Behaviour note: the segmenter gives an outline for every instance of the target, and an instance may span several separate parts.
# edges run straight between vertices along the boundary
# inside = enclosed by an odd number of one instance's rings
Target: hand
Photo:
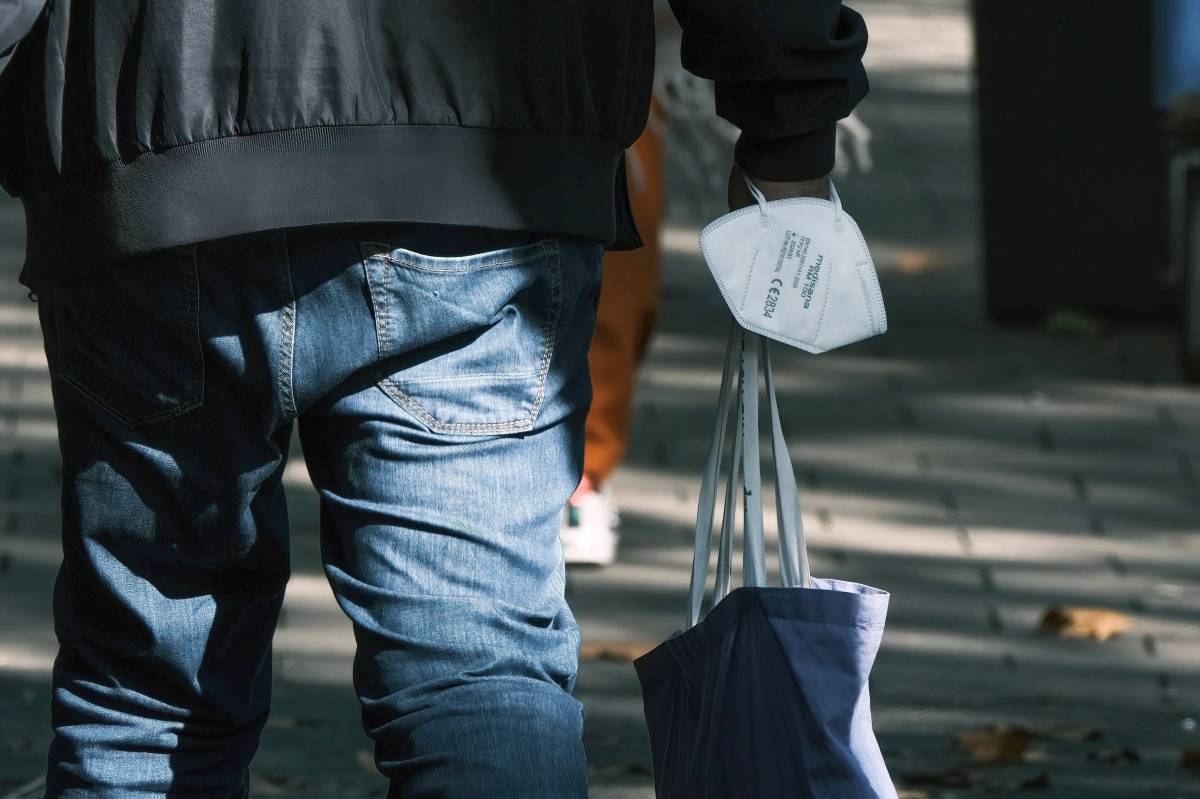
[[[780,182],[752,179],[755,185],[763,194],[768,201],[797,197],[812,197],[822,199],[829,199],[829,177],[825,176],[811,180]],[[728,190],[728,202],[731,211],[753,205],[757,202],[745,184],[742,170],[734,164],[730,174]]]

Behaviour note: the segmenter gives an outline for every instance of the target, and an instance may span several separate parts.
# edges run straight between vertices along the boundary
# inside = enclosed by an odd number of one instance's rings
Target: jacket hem
[[[298,129],[210,140],[150,153],[24,195],[28,231],[26,263],[18,280],[33,289],[79,271],[159,249],[265,230],[333,223],[397,222],[459,225],[593,238],[619,250],[640,244],[631,220],[622,211],[624,185],[617,173],[623,149],[616,141],[570,134],[449,126],[385,125],[341,125]]]

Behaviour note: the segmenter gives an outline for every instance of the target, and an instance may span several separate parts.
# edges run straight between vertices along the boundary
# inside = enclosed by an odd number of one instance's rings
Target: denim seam
[[[543,350],[537,370],[529,375],[538,379],[534,400],[529,404],[528,415],[502,422],[457,423],[441,421],[431,414],[416,400],[387,375],[387,367],[381,367],[374,372],[374,379],[382,390],[434,432],[446,434],[506,434],[530,431],[544,400],[549,367],[555,350],[557,327],[561,313],[562,295],[561,250],[557,239],[539,242],[541,255],[547,259],[552,283],[551,288],[550,306],[543,329]],[[388,321],[385,302],[376,300],[376,287],[382,280],[371,281],[371,264],[397,263],[392,259],[382,257],[376,248],[387,246],[374,242],[363,242],[361,246],[373,305],[376,310],[376,329],[381,358],[384,354],[389,340],[386,330]],[[521,258],[489,263],[493,266],[521,263],[532,258]],[[426,270],[443,272],[454,271],[464,272],[477,270]]]
[[[536,377],[540,374],[538,369],[517,373],[477,373],[447,377],[435,377],[409,378],[405,380],[405,384],[429,384],[462,382],[466,383],[483,382],[490,380],[526,379]]]
[[[377,381],[383,390],[434,432],[450,434],[454,433],[473,434],[498,434],[523,432],[533,429],[533,415],[503,422],[457,423],[443,422],[433,416],[411,396],[398,387],[394,381],[387,377],[386,370],[376,373]]]
[[[295,418],[297,412],[294,393],[294,359],[297,311],[294,287],[292,280],[288,238],[285,230],[281,230],[273,242],[276,252],[276,272],[280,289],[284,295],[282,310],[284,328],[280,344],[280,357],[277,386],[284,418]]]
[[[556,239],[547,249],[553,249],[546,254],[550,261],[553,283],[551,301],[551,311],[548,315],[543,334],[545,343],[539,370],[540,374],[538,392],[531,409],[530,424],[535,419],[544,400],[548,373],[556,346],[557,329],[562,307],[562,291],[561,252],[559,243]]]
[[[379,254],[370,248],[381,245],[363,242],[360,246],[364,274],[372,306],[377,342],[377,353],[380,358],[384,358],[389,342],[389,319],[387,313],[387,304],[383,295],[387,281],[386,270],[373,269],[379,262],[375,257]]]
[[[55,326],[57,364],[52,372],[59,378],[69,384],[130,429],[146,426],[184,414],[202,405],[205,397],[205,371],[198,308],[198,271],[196,246],[192,245],[191,271],[184,285],[184,319],[193,318],[196,324],[193,354],[199,362],[200,370],[199,382],[192,380],[192,390],[197,391],[192,399],[171,408],[140,416],[131,416],[115,407],[66,371],[62,351],[60,303],[52,297],[51,304]]]
[[[58,377],[71,385],[128,427],[133,428],[145,426],[177,416],[199,407],[203,401],[202,396],[179,406],[152,414],[136,417],[128,417],[68,374],[63,373],[60,368],[56,373]]]

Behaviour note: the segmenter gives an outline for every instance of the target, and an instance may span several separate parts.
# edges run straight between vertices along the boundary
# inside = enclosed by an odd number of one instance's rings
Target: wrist
[[[790,181],[775,181],[765,180],[749,175],[750,179],[768,201],[796,197],[811,197],[830,200],[830,179],[828,175],[808,180]]]

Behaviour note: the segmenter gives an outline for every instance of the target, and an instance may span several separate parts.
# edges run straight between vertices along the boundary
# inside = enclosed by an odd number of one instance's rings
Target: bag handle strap
[[[725,500],[720,533],[717,567],[714,587],[713,606],[721,601],[731,590],[732,545],[736,516],[737,499],[741,494],[739,488],[740,470],[742,466],[742,445],[743,431],[741,421],[741,404],[740,393],[734,413],[735,434],[731,454],[732,461],[726,487]]]
[[[799,494],[792,462],[782,428],[768,340],[764,338],[762,350],[766,392],[769,398],[771,420],[773,461],[776,480],[776,505],[779,528],[780,564],[782,584],[786,587],[811,587],[811,577],[807,545],[799,503]]]
[[[734,321],[729,334],[715,424],[699,498],[686,630],[698,623],[707,583],[716,500],[716,487],[732,405],[735,425],[725,494],[713,599],[714,606],[729,593],[733,537],[739,478],[742,484],[744,540],[743,585],[766,586],[759,438],[759,370],[763,373],[771,420],[773,465],[776,477],[776,508],[779,530],[781,582],[786,587],[809,587],[811,579],[795,475],[781,424],[768,340],[740,328]],[[738,386],[732,385],[735,364],[738,368]]]
[[[767,585],[765,566],[765,545],[763,527],[763,508],[761,486],[761,465],[759,427],[759,383],[760,337],[756,334],[747,332],[742,335],[740,396],[742,437],[743,503],[744,526],[743,586],[762,587]]]
[[[689,603],[687,623],[684,630],[694,626],[698,620],[707,582],[708,567],[711,551],[712,526],[716,500],[715,491],[728,417],[734,368],[737,356],[736,346],[739,339],[740,326],[731,319],[715,424],[700,492],[694,542],[694,556],[689,595]]]

